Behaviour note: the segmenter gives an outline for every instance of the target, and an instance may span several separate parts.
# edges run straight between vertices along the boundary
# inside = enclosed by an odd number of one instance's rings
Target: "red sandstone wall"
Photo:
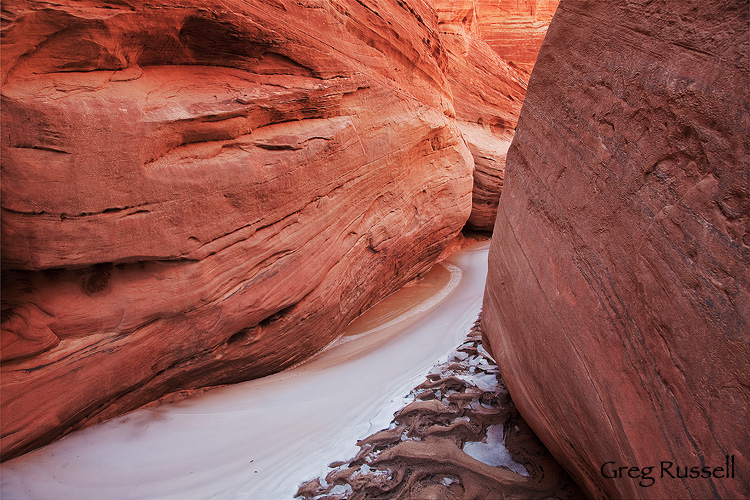
[[[478,22],[477,30],[482,39],[504,60],[528,75],[533,69],[539,49],[544,39],[549,24],[553,17],[560,0],[476,0],[476,14]]]
[[[438,14],[440,34],[447,56],[445,71],[452,93],[459,126],[475,160],[473,207],[468,223],[469,228],[488,232],[492,231],[503,183],[505,156],[523,103],[528,77],[557,2],[532,3],[520,2],[493,2],[431,0]]]
[[[515,401],[526,420],[592,498],[746,498],[750,496],[748,415],[750,408],[750,188],[750,97],[748,49],[748,2],[731,0],[650,2],[563,0],[551,25],[532,76],[511,149],[490,254],[490,268],[484,304],[483,329]],[[681,466],[724,467],[726,454],[735,456],[736,478],[661,479],[660,461],[670,461]],[[655,466],[655,484],[642,487],[639,479],[603,477],[600,467],[607,462],[629,467]]]
[[[130,0],[109,5],[96,2],[34,2],[19,0],[3,4],[2,91],[2,320],[2,454],[5,459],[45,443],[74,428],[127,411],[171,391],[259,377],[296,363],[328,344],[359,312],[427,269],[464,224],[471,210],[472,158],[456,126],[435,13],[422,2],[371,1],[291,2],[230,1],[219,4],[194,0],[171,3]]]

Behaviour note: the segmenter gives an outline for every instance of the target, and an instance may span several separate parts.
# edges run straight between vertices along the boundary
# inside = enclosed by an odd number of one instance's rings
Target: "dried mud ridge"
[[[584,498],[570,477],[538,440],[516,410],[495,363],[482,346],[478,321],[464,342],[443,362],[435,365],[422,383],[411,392],[415,400],[396,413],[390,426],[358,442],[360,450],[352,460],[331,463],[332,470],[323,478],[316,478],[301,485],[295,497],[318,500],[399,499],[408,500],[427,500],[562,499]]]

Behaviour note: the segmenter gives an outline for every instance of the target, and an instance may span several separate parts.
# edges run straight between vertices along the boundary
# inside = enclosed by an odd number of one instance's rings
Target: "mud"
[[[494,361],[482,346],[478,322],[463,343],[451,354],[432,368],[425,381],[415,388],[410,395],[414,400],[395,414],[390,426],[358,441],[359,451],[352,460],[331,463],[328,474],[301,484],[296,497],[308,500],[359,500],[370,499],[415,500],[574,499],[584,497],[574,482],[539,441],[516,410]]]

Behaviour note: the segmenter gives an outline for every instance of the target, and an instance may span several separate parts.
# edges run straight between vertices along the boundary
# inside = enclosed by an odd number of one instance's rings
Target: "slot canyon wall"
[[[505,157],[527,85],[524,71],[505,62],[481,37],[476,3],[394,1],[224,2],[220,7],[197,0],[170,3],[142,1],[79,3],[14,0],[3,4],[2,105],[2,458],[8,459],[80,427],[112,417],[171,392],[263,376],[300,361],[325,346],[361,311],[428,269],[469,218],[468,227],[488,231],[494,225]],[[512,19],[518,43],[535,43],[539,26],[528,27],[524,40],[516,18],[531,19],[536,3],[522,3],[516,16],[501,5],[482,8],[496,26],[502,14]]]
[[[592,498],[750,498],[750,436],[747,431],[750,400],[750,168],[749,4],[744,0],[679,1],[665,0],[655,2],[562,0],[541,50],[507,159],[508,169],[490,251],[490,266],[483,311],[483,331],[522,416]],[[672,462],[675,467],[725,468],[725,456],[734,454],[736,477],[673,479],[661,473],[661,461]],[[611,467],[655,467],[644,487],[640,478],[605,478],[600,468],[609,461]]]
[[[119,2],[15,2],[3,2],[2,99],[2,256],[3,268],[2,459],[7,459],[48,442],[70,430],[117,415],[171,392],[263,376],[290,366],[326,346],[358,313],[426,270],[463,227],[471,211],[472,158],[456,126],[450,90],[442,70],[446,62],[433,9],[421,1],[229,1],[218,4],[196,0],[169,3],[134,0]]]
[[[471,151],[475,164],[471,214],[466,226],[474,230],[491,232],[495,223],[497,207],[502,189],[506,157],[526,91],[526,82],[547,29],[559,0],[548,0],[513,2],[491,2],[475,0],[431,0],[438,14],[439,27],[448,60],[445,72],[453,94],[458,127]],[[507,48],[517,47],[513,50],[503,50],[502,43]]]
[[[475,0],[475,9],[477,16],[477,33],[505,62],[518,69],[526,75],[525,82],[534,67],[538,53],[546,34],[547,29],[557,9],[559,0]]]

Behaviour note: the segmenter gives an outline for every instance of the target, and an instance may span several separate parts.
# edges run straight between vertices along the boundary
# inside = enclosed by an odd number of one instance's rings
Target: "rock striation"
[[[482,39],[505,61],[527,75],[531,73],[548,27],[556,11],[559,0],[475,0],[475,8],[478,21],[477,31]]]
[[[455,123],[450,89],[443,72],[446,62],[433,9],[420,1],[227,1],[218,6],[204,1],[38,2],[19,0],[3,5],[2,96],[2,308],[2,458],[7,459],[48,442],[71,430],[125,412],[170,392],[264,376],[300,361],[330,343],[358,313],[426,270],[463,226],[471,211],[472,159]]]
[[[473,200],[472,213],[468,222],[468,228],[491,233],[494,224],[498,202],[501,192],[506,153],[523,103],[528,75],[521,70],[512,66],[498,54],[485,42],[480,31],[481,23],[478,13],[479,6],[474,0],[459,2],[444,0],[432,0],[438,16],[441,37],[447,56],[445,73],[453,95],[458,125],[475,161]],[[500,12],[498,7],[490,17],[496,20]]]
[[[472,195],[472,210],[466,226],[470,229],[486,232],[491,232],[495,223],[499,200],[502,192],[507,151],[511,143],[511,137],[500,137],[478,125],[474,125],[464,122],[459,122],[458,125],[474,159],[474,179]]]
[[[750,439],[745,424],[750,406],[750,183],[750,107],[747,1],[592,2],[585,0],[563,0],[549,30],[532,76],[507,163],[507,172],[489,257],[490,266],[483,310],[483,331],[522,416],[592,498],[745,498],[750,496],[749,461]],[[673,463],[672,474],[691,468],[691,477],[681,479],[662,473],[662,462]],[[611,467],[636,467],[636,476],[612,477]],[[726,456],[734,456],[736,477],[726,477]],[[692,476],[695,466],[703,477]]]
[[[440,33],[447,60],[445,73],[453,95],[457,119],[463,122],[482,125],[486,129],[500,136],[510,136],[515,128],[526,90],[525,74],[512,66],[492,50],[478,31],[479,25],[474,1],[456,2],[448,0],[432,0],[438,16]]]

